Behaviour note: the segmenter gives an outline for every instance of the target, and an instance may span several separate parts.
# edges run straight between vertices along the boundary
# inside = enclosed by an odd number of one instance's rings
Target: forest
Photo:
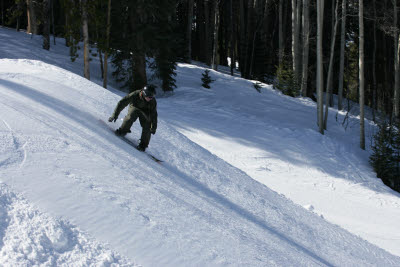
[[[372,110],[372,118],[379,126],[372,148],[371,163],[380,178],[393,189],[400,191],[400,174],[399,99],[400,36],[397,0],[316,0],[122,0],[118,1],[106,0],[1,0],[1,25],[43,36],[43,48],[48,50],[55,41],[52,36],[65,38],[65,45],[69,47],[71,61],[76,60],[78,48],[84,50],[84,77],[90,79],[90,57],[99,57],[101,62],[101,73],[110,72],[107,62],[113,62],[113,77],[122,84],[122,89],[129,91],[140,89],[151,79],[160,79],[162,91],[174,91],[177,62],[200,61],[216,71],[219,66],[229,66],[232,74],[238,71],[243,78],[270,84],[285,94],[295,97],[309,97],[317,103],[317,124],[321,134],[330,127],[327,121],[328,106],[333,106],[336,94],[338,110],[350,111],[354,103],[358,103],[360,118],[360,148],[364,150],[366,145],[364,125],[365,109]],[[152,67],[155,77],[149,77],[145,67]],[[103,86],[107,87],[107,75],[103,75]]]

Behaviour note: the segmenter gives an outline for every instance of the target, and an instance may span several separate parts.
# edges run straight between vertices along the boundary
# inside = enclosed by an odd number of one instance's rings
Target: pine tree
[[[203,83],[202,84],[203,87],[208,89],[212,88],[210,86],[210,84],[214,81],[209,74],[210,71],[208,70],[204,70],[206,71],[202,74],[202,78],[201,79]]]
[[[384,183],[393,189],[400,192],[400,134],[399,130],[400,124],[390,125],[387,123],[383,123],[379,126],[379,130],[374,137],[374,142],[372,148],[373,153],[370,157],[370,162],[376,173],[378,178],[382,179]]]
[[[278,66],[276,74],[276,78],[274,82],[274,88],[278,89],[278,90],[282,91],[283,94],[288,95],[294,97],[299,95],[300,91],[300,89],[295,81],[293,69],[289,67],[287,63],[284,61],[282,65]]]

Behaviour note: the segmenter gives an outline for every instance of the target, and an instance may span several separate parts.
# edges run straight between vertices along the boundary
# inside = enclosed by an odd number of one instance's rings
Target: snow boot
[[[116,135],[124,137],[126,134],[131,132],[130,130],[126,131],[125,131],[120,128],[116,130],[115,133]]]

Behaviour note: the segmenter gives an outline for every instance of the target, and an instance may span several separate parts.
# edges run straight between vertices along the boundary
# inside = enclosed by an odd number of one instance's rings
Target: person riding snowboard
[[[140,143],[137,147],[138,150],[143,151],[148,147],[150,140],[151,134],[156,134],[157,124],[157,104],[156,100],[154,96],[156,92],[154,85],[146,85],[142,90],[138,90],[131,93],[121,99],[118,103],[111,117],[109,118],[108,122],[115,122],[118,118],[121,111],[129,104],[129,108],[128,113],[125,117],[122,124],[119,129],[116,130],[115,133],[120,136],[125,136],[126,134],[131,132],[130,129],[133,123],[139,118],[140,124],[142,128],[142,132],[141,136]]]

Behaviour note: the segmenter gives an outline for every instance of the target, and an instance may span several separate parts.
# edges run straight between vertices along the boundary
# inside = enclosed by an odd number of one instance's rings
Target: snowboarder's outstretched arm
[[[117,105],[112,115],[109,119],[109,122],[115,121],[117,120],[120,113],[132,100],[132,98],[134,94],[134,92],[132,92],[120,100]]]

